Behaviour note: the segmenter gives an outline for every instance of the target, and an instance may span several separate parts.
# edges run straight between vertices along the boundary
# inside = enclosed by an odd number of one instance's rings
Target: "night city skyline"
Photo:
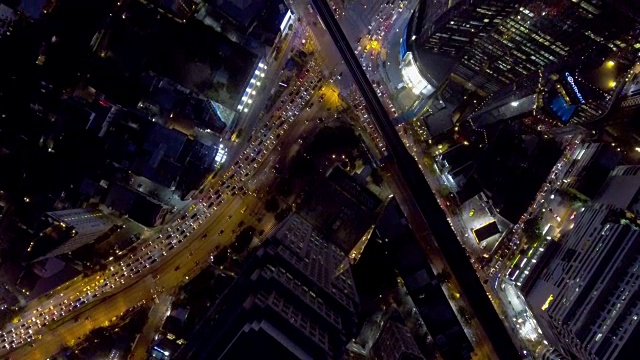
[[[0,69],[0,360],[168,359],[574,360],[636,360],[640,327],[640,2],[631,0],[0,0],[0,50],[5,61]]]

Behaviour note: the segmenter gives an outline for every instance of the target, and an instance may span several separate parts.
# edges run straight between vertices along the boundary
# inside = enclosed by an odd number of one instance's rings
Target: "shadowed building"
[[[336,276],[336,270],[345,256],[338,248],[321,239],[311,225],[295,213],[281,224],[272,238],[268,240],[250,256],[242,273],[211,311],[209,315],[194,331],[186,347],[176,355],[181,359],[253,359],[267,356],[274,359],[330,359],[339,358],[344,354],[346,345],[356,331],[356,312],[358,301],[350,270],[347,269]]]

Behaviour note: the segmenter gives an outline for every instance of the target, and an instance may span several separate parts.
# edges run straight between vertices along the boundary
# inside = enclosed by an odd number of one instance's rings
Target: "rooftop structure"
[[[260,58],[240,44],[231,40],[212,28],[198,21],[177,22],[162,16],[141,2],[134,1],[127,4],[127,21],[111,23],[109,37],[100,45],[98,50],[107,60],[105,64],[114,62],[126,71],[139,74],[149,70],[163,77],[169,78],[187,89],[203,94],[230,109],[236,109],[244,94],[245,88]],[[101,89],[112,97],[116,97],[118,91],[124,91],[129,89],[119,89],[98,71],[92,77],[92,82],[96,83],[95,87]]]
[[[71,280],[81,275],[81,271],[59,259],[55,257],[51,257],[33,263],[30,268],[26,270],[21,274],[16,287],[25,293],[27,300],[36,299],[42,295]]]
[[[316,227],[322,236],[329,242],[338,246],[346,253],[350,252],[374,222],[378,210],[382,202],[377,196],[368,189],[358,183],[356,178],[351,176],[339,167],[335,167],[326,179],[321,179],[314,192],[301,207],[301,215]]]
[[[344,352],[348,341],[355,332],[355,312],[359,304],[349,268],[336,276],[336,271],[345,255],[336,247],[323,241],[313,227],[295,213],[277,228],[272,239],[263,244],[249,259],[245,269],[213,310],[217,316],[210,325],[208,319],[196,329],[187,347],[179,353],[178,357],[194,359],[216,358],[223,359],[254,358],[266,352],[279,359],[320,359],[339,358]]]
[[[163,221],[169,210],[166,206],[143,193],[124,184],[117,183],[113,183],[110,187],[107,195],[104,201],[104,205],[129,217],[133,220],[145,226],[153,227],[158,225]]]
[[[490,239],[496,235],[500,234],[500,230],[495,220],[494,220],[478,228],[472,230],[478,244],[479,243]]]
[[[224,34],[231,40],[241,44],[260,56],[266,56],[282,31],[281,24],[287,20],[289,10],[284,1],[280,0],[211,0],[205,2],[206,4],[197,15],[203,22]]]
[[[479,158],[475,162],[474,176],[488,199],[490,199],[498,214],[514,225],[524,213],[549,174],[551,170],[562,153],[557,143],[541,136],[537,136],[520,133],[518,127],[510,124],[501,124],[496,134],[486,148],[479,154]],[[475,186],[474,182],[468,181],[466,185],[471,187]]]

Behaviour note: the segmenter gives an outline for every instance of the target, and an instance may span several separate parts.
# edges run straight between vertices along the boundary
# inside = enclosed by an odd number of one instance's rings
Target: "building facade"
[[[422,28],[415,27],[409,37],[413,39],[421,73],[425,79],[436,79],[435,87],[441,87],[437,94],[449,110],[430,109],[433,113],[450,112],[455,121],[464,120],[489,107],[513,103],[544,91],[545,83],[553,84],[551,91],[561,86],[563,91],[555,92],[545,101],[548,113],[555,114],[566,124],[573,116],[580,123],[593,120],[606,112],[616,90],[616,82],[623,74],[609,69],[596,73],[596,68],[602,64],[603,59],[623,58],[625,49],[634,48],[638,22],[628,13],[623,11],[616,1],[585,0],[533,1],[485,1],[459,1],[430,23],[424,22]],[[453,65],[443,66],[444,59],[453,60]],[[507,115],[519,109],[506,107]],[[521,113],[531,112],[532,106],[527,106]],[[607,78],[604,85],[596,86],[603,78]],[[456,96],[462,92],[467,96]],[[625,59],[624,68],[629,65]]]
[[[552,347],[542,358],[564,358],[560,355],[589,359],[625,359],[634,357],[634,345],[640,338],[637,321],[640,314],[640,223],[639,219],[640,185],[640,166],[619,166],[612,171],[589,206],[578,212],[577,219],[571,231],[565,236],[550,242],[535,263],[530,275],[521,289]],[[583,156],[587,160],[594,155],[600,144],[588,144],[585,148],[578,150],[578,164]],[[584,172],[583,165],[577,171]]]
[[[338,274],[336,270],[345,256],[338,248],[321,239],[311,225],[294,213],[277,230],[274,236],[259,248],[248,260],[246,268],[216,306],[211,310],[212,325],[201,325],[191,337],[188,346],[178,354],[178,358],[201,359],[225,359],[256,358],[268,353],[270,358],[285,359],[329,359],[343,356],[347,343],[355,333],[357,297],[349,268]]]
[[[426,359],[422,355],[411,333],[407,327],[390,320],[385,326],[376,342],[371,350],[373,359],[378,360],[422,360]]]
[[[575,226],[545,270],[540,275],[527,298],[548,339],[558,349],[583,359],[622,359],[633,358],[640,332],[637,321],[640,314],[640,230],[623,222],[619,210],[606,206],[587,207],[580,215]]]
[[[92,209],[81,208],[79,209],[73,209],[45,213],[47,218],[51,224],[55,224],[61,227],[70,229],[71,238],[47,254],[47,258],[70,252],[93,241],[98,237],[106,232],[114,225],[109,216],[98,210]]]
[[[603,188],[595,198],[595,202],[602,204],[610,205],[627,211],[634,216],[640,217],[640,166],[619,166],[615,168],[607,179]]]
[[[13,23],[17,19],[17,15],[14,10],[9,7],[5,5],[0,3],[0,39],[6,34],[10,33]]]
[[[463,0],[457,2],[436,18],[426,23],[419,33],[417,41],[423,51],[453,57],[461,57],[466,51],[475,39],[486,35],[517,7],[518,1],[498,0]]]
[[[511,15],[503,19],[490,35],[479,38],[454,71],[455,75],[468,82],[471,87],[484,94],[492,94],[504,87],[526,78],[540,70],[552,70],[566,61],[582,59],[588,52],[608,47],[615,48],[623,45],[621,40],[624,34],[631,30],[631,21],[615,10],[611,5],[601,1],[581,0],[583,1],[554,1],[534,2],[521,6]],[[613,20],[620,26],[611,26]]]
[[[561,187],[586,198],[592,199],[597,195],[607,179],[610,173],[619,163],[621,159],[620,153],[606,144],[602,143],[584,143],[578,145],[579,149],[575,153],[575,157],[570,165],[567,169]]]

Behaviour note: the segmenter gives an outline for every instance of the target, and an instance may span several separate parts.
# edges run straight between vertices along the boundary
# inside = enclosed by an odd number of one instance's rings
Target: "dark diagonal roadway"
[[[390,151],[388,161],[394,163],[390,166],[392,175],[401,192],[409,193],[404,200],[414,201],[416,206],[410,206],[418,212],[427,224],[420,237],[429,253],[430,258],[436,253],[440,252],[460,287],[480,325],[484,330],[498,359],[511,360],[521,358],[519,353],[488,297],[465,252],[448,222],[445,214],[439,205],[426,180],[422,174],[417,163],[407,150],[401,140],[374,89],[357,59],[345,35],[332,12],[326,0],[311,0],[320,17],[339,51],[344,62],[363,96],[376,125],[383,136]],[[433,246],[428,245],[433,242]]]

